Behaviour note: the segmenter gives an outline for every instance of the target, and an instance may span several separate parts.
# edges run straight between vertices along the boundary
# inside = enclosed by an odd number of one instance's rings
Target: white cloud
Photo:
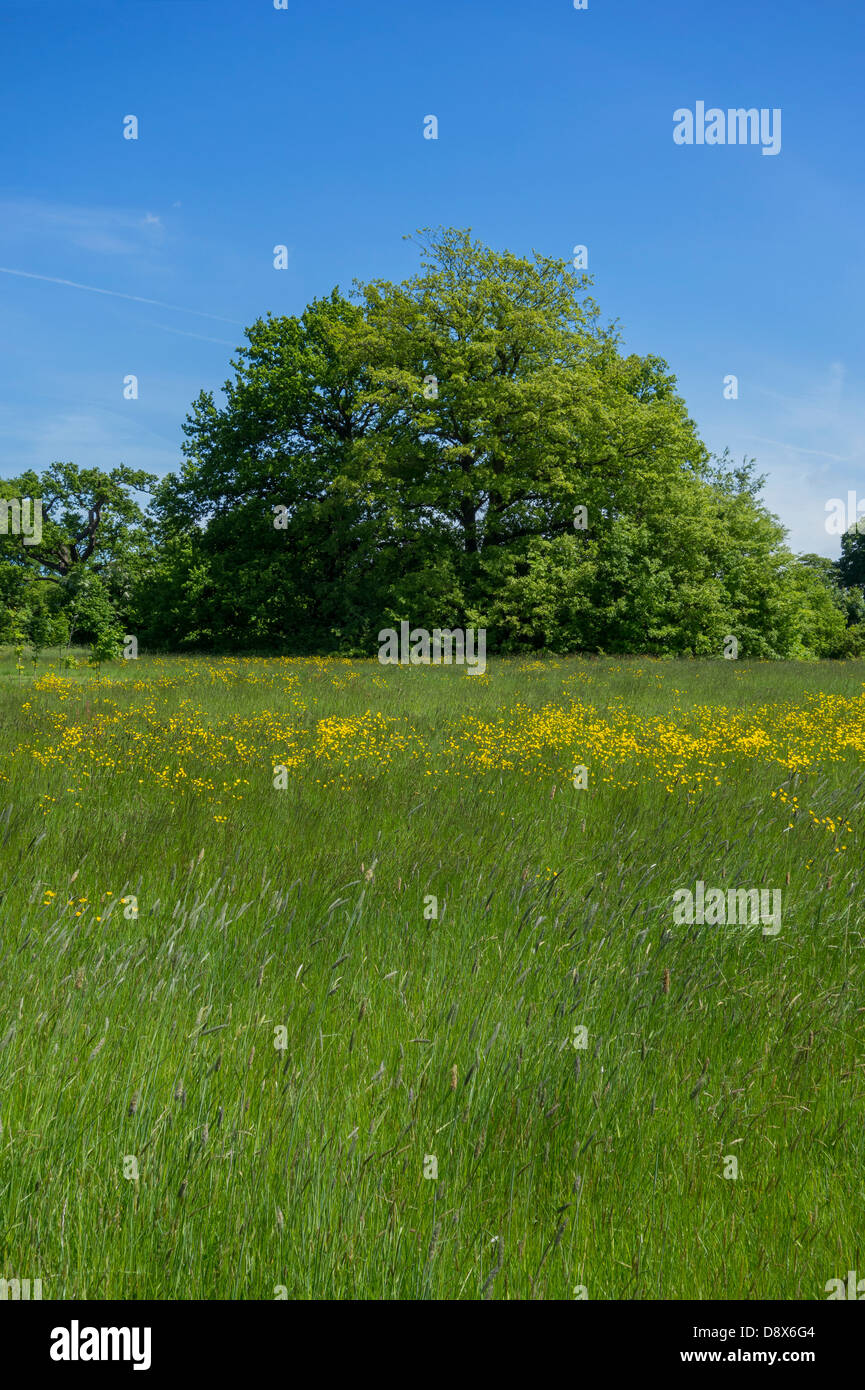
[[[831,360],[821,368],[785,370],[785,379],[793,383],[793,393],[754,386],[753,399],[738,439],[758,460],[758,471],[768,475],[764,499],[789,529],[789,543],[794,550],[814,552],[834,557],[840,552],[839,539],[825,532],[826,504],[832,497],[846,498],[849,489],[865,495],[865,393],[849,384],[844,363]]]
[[[159,214],[107,207],[87,207],[34,200],[0,200],[0,225],[4,242],[22,240],[32,245],[48,239],[54,247],[59,243],[72,247],[109,255],[137,255],[159,248],[165,236],[165,228]]]

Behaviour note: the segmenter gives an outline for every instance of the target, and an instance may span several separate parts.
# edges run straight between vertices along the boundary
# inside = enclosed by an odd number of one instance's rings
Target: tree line
[[[854,529],[843,536],[840,561],[790,553],[782,524],[764,506],[754,462],[709,454],[662,357],[624,353],[619,327],[603,323],[587,277],[559,258],[494,251],[458,228],[418,233],[419,271],[400,283],[378,280],[313,300],[300,316],[264,316],[247,329],[219,398],[202,390],[186,417],[179,469],[163,478],[120,465],[109,472],[63,461],[0,483],[0,642],[32,649],[90,642],[99,661],[118,653],[125,633],[149,649],[373,655],[383,628],[485,628],[488,651],[721,655],[726,637],[735,635],[740,655],[767,658],[846,657],[865,652],[865,539]],[[10,524],[13,501],[28,498],[41,504],[39,540]]]

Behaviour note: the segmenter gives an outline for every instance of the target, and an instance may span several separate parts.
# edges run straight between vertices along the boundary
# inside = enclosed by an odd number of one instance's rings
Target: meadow
[[[157,657],[61,670],[50,654],[21,670],[9,652],[0,660],[0,1278],[42,1279],[43,1298],[825,1299],[827,1281],[865,1268],[862,807],[865,802],[865,664],[621,659],[491,659],[483,677],[456,667],[382,667],[375,660]],[[756,926],[673,925],[673,892],[696,883],[782,890],[782,928],[772,937]]]

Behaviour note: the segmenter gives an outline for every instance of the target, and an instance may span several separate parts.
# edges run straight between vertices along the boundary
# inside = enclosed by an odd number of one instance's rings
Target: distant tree
[[[841,536],[841,555],[837,563],[837,572],[841,585],[846,588],[856,587],[861,588],[865,587],[865,528],[861,533],[855,523]]]
[[[836,658],[862,655],[865,650],[865,597],[860,586],[842,586],[839,563],[812,553],[798,556],[798,570],[793,577],[801,597],[799,609],[803,645],[810,656]]]
[[[4,590],[15,593],[17,600],[33,615],[39,615],[51,624],[52,641],[60,640],[65,625],[64,611],[71,608],[84,576],[98,577],[102,596],[119,621],[130,602],[134,579],[153,547],[146,516],[133,493],[149,489],[156,480],[155,475],[121,465],[107,473],[97,468],[81,468],[70,462],[53,462],[41,475],[32,470],[0,483],[0,497],[41,501],[41,536],[36,544],[10,530],[0,535],[0,604],[4,603]],[[0,608],[0,631],[4,622]]]
[[[40,499],[42,506],[42,537],[38,544],[25,544],[24,536],[0,535],[3,556],[29,568],[41,570],[49,578],[60,581],[77,567],[87,567],[98,573],[128,557],[135,542],[144,539],[136,528],[143,528],[144,513],[131,494],[135,490],[146,491],[156,480],[155,475],[121,465],[107,473],[95,468],[81,468],[70,462],[54,462],[40,475],[30,470],[2,484],[2,496]]]

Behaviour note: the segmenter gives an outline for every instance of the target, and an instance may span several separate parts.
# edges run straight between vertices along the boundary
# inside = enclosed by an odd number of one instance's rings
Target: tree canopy
[[[603,323],[587,278],[562,259],[492,250],[457,228],[418,233],[419,272],[401,283],[378,280],[316,299],[300,315],[260,317],[247,331],[220,396],[202,390],[185,421],[182,465],[157,486],[146,514],[134,498],[155,480],[119,466],[108,475],[62,463],[4,486],[44,499],[46,517],[41,545],[25,547],[19,537],[0,538],[0,601],[20,603],[26,575],[72,590],[84,570],[98,578],[119,616],[153,646],[371,654],[383,626],[485,627],[489,649],[719,654],[727,634],[736,635],[741,654],[767,657],[844,655],[859,649],[862,617],[860,551],[846,543],[841,567],[789,553],[781,524],[764,509],[752,462],[710,457],[663,358],[625,353],[617,326]]]

